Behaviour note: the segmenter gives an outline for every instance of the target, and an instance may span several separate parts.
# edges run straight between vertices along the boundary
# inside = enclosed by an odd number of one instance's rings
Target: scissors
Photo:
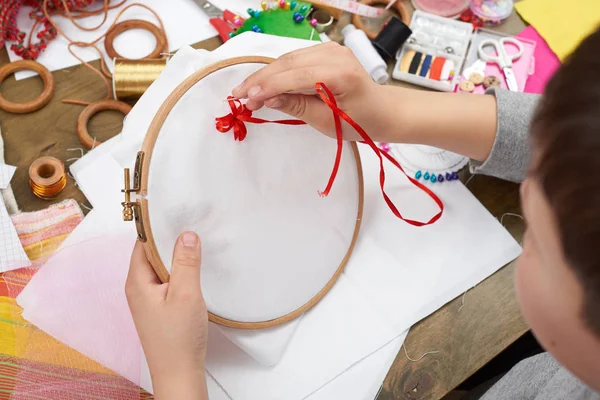
[[[512,69],[513,62],[522,56],[523,52],[523,44],[517,39],[511,37],[507,37],[496,40],[492,39],[483,40],[479,45],[478,52],[480,59],[489,62],[496,63],[503,72],[509,90],[516,92],[519,91],[515,75]],[[506,44],[513,44],[518,50],[518,52],[514,54],[508,54],[506,48]],[[491,46],[497,55],[498,56],[493,56],[494,52],[487,52],[483,49],[487,46]]]
[[[231,33],[242,25],[245,20],[241,17],[228,10],[223,11],[211,3],[207,0],[193,0],[207,15],[211,24],[217,31],[223,42],[229,40]]]

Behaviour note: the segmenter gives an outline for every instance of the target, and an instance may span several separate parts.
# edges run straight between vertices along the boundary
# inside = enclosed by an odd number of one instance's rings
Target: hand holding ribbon
[[[337,146],[336,157],[331,175],[324,191],[318,193],[325,198],[331,190],[339,169],[343,147],[342,124],[340,119],[343,119],[353,127],[363,140],[360,142],[369,146],[379,158],[380,164],[379,182],[383,197],[391,211],[395,216],[411,225],[419,227],[432,224],[439,220],[443,214],[444,206],[440,198],[427,187],[408,175],[393,157],[380,149],[363,129],[342,110],[338,106],[333,94],[324,83],[319,82],[315,86],[320,99],[332,110],[335,125]],[[387,159],[405,175],[411,183],[429,195],[439,207],[439,212],[425,222],[404,218],[385,191],[385,180],[384,157]],[[231,113],[222,117],[216,117],[216,127],[219,132],[225,133],[233,128],[234,134],[234,140],[243,141],[248,133],[244,122],[263,124],[261,123],[273,123],[289,125],[302,125],[306,123],[299,120],[279,120],[271,121],[252,117],[252,112],[243,105],[239,99],[229,96],[227,100],[231,109]]]

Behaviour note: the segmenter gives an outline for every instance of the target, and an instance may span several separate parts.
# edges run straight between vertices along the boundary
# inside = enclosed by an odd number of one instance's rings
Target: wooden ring
[[[119,54],[114,48],[114,40],[117,36],[125,31],[132,29],[143,29],[153,34],[156,39],[156,47],[150,54],[142,59],[160,58],[162,53],[169,50],[165,49],[167,41],[165,34],[159,27],[145,20],[131,19],[119,23],[113,26],[106,34],[104,46],[107,53],[111,59],[118,58],[127,58]]]
[[[189,76],[175,88],[165,100],[155,115],[147,131],[139,154],[144,154],[140,159],[141,166],[140,189],[139,194],[143,196],[138,201],[140,208],[141,219],[146,238],[142,243],[147,257],[157,275],[162,282],[169,282],[169,274],[159,254],[152,230],[149,213],[149,201],[146,197],[148,193],[150,165],[154,148],[162,127],[172,109],[177,103],[195,84],[216,71],[235,65],[248,63],[269,64],[275,59],[259,56],[241,56],[220,61],[200,69]],[[354,249],[362,221],[364,201],[364,186],[361,159],[355,142],[351,144],[356,163],[358,183],[358,210],[351,243],[343,259],[335,272],[328,282],[314,297],[294,311],[275,319],[257,322],[243,322],[231,320],[208,312],[209,321],[235,329],[262,329],[277,326],[295,319],[316,305],[329,291],[342,273]]]
[[[394,5],[395,9],[399,15],[401,20],[405,25],[409,26],[410,22],[410,18],[411,14],[406,6],[404,5],[402,0],[397,0]],[[362,30],[366,33],[370,40],[374,40],[377,36],[379,32],[369,31],[364,24],[360,15],[354,14],[352,18],[352,22],[358,29]],[[360,3],[367,5],[388,5],[391,0],[359,0]]]
[[[35,111],[40,109],[44,106],[51,100],[54,90],[54,78],[50,71],[40,63],[30,60],[19,60],[0,67],[0,83],[2,83],[6,77],[15,72],[23,70],[31,70],[38,73],[44,82],[44,88],[41,94],[34,100],[22,103],[11,102],[7,100],[0,95],[0,109],[13,113],[23,114]]]
[[[91,150],[96,145],[97,145],[103,142],[93,139],[88,131],[87,125],[91,117],[101,111],[108,110],[114,110],[119,111],[125,115],[126,115],[130,112],[132,108],[129,104],[115,100],[100,100],[102,101],[95,102],[87,106],[78,117],[76,130],[79,140],[86,149]]]

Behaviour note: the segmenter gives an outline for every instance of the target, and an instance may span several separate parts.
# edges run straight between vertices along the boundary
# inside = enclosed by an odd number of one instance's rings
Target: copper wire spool
[[[404,0],[398,0],[394,3],[393,7],[399,15],[400,18],[405,25],[409,26],[411,14],[408,9],[403,3]],[[359,29],[364,31],[367,35],[370,40],[374,40],[377,36],[379,32],[377,31],[372,31],[368,30],[362,20],[361,16],[355,13],[352,18],[352,23]],[[359,0],[360,3],[367,5],[382,5],[387,6],[391,0]]]
[[[156,47],[149,55],[143,58],[144,59],[160,58],[162,53],[168,52],[166,35],[159,27],[147,21],[143,20],[132,19],[121,22],[113,26],[106,34],[104,46],[107,53],[111,59],[118,58],[126,58],[119,54],[118,54],[114,48],[114,39],[120,34],[128,30],[135,29],[140,29],[147,30],[155,36],[156,42]]]
[[[113,91],[115,99],[119,100],[128,99],[137,99],[141,97],[148,88],[157,78],[164,69],[167,63],[167,59],[157,59],[137,60],[119,59],[114,59],[113,86]]]
[[[45,200],[51,199],[57,196],[65,187],[67,182],[66,177],[64,164],[56,158],[48,156],[39,158],[32,163],[29,169],[30,186],[34,194],[38,197]]]

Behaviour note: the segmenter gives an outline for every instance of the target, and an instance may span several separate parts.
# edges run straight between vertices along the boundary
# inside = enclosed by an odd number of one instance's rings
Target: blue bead
[[[298,12],[294,12],[293,15],[293,19],[297,19],[295,18],[297,17],[301,14]]]
[[[445,179],[448,181],[451,181],[452,180],[452,176],[451,173],[446,173],[445,175]]]
[[[422,177],[422,173],[420,170],[416,172],[415,177],[416,179],[420,179]]]
[[[432,183],[434,183],[438,180],[437,179],[435,174],[431,174],[431,179],[430,179]]]
[[[430,175],[429,172],[425,172],[424,176],[422,177],[426,180],[429,180],[430,179]]]
[[[305,5],[304,5],[300,8],[300,12],[303,13],[305,13],[308,9],[309,8]]]
[[[295,1],[291,1],[290,4],[290,9],[293,10],[296,8],[297,4],[297,2]]]
[[[299,15],[293,20],[297,23],[301,23],[304,19],[304,16],[303,15]]]
[[[257,26],[259,25],[253,25],[252,28],[253,31],[256,32],[261,29]]]
[[[444,182],[444,176],[441,174],[439,174],[437,178],[438,182]]]
[[[452,175],[452,179],[454,180],[458,180],[459,178],[457,172],[453,172]]]

